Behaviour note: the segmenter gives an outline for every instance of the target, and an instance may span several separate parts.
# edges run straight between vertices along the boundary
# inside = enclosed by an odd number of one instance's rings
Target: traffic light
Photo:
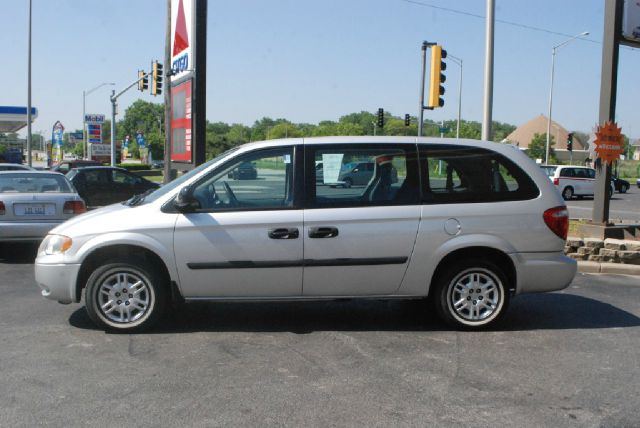
[[[148,89],[148,77],[144,71],[145,70],[139,70],[138,73],[138,89],[141,91]]]
[[[405,114],[404,121],[405,126],[410,126],[410,116],[409,114]]]
[[[447,52],[439,45],[433,45],[431,48],[431,67],[430,80],[429,95],[427,105],[430,108],[444,107],[444,99],[440,97],[445,94],[445,88],[441,85],[446,81],[446,77],[442,72],[446,70],[446,63],[442,61],[447,56]]]
[[[163,74],[163,65],[157,61],[152,63],[152,77],[151,94],[155,96],[162,94]]]
[[[573,138],[574,134],[573,133],[569,133],[567,139],[567,150],[570,152],[572,152],[573,144]]]
[[[383,108],[379,108],[377,112],[377,125],[379,128],[383,128],[384,124],[384,110]]]

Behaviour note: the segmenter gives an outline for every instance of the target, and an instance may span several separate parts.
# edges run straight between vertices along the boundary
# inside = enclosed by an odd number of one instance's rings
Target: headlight
[[[40,247],[40,251],[44,251],[45,254],[49,255],[60,254],[66,252],[72,245],[72,238],[62,235],[47,235],[43,241]]]

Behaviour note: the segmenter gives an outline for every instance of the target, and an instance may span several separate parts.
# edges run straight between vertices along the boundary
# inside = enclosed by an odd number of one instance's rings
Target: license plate
[[[29,204],[14,204],[14,212],[16,216],[51,216],[55,215],[55,204],[41,204],[31,203]]]

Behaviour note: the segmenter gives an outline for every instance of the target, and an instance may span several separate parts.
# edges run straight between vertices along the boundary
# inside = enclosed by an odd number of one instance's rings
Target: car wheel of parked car
[[[443,321],[457,328],[469,330],[482,328],[496,322],[507,310],[509,299],[509,295],[506,276],[499,267],[490,262],[479,259],[470,259],[459,263],[452,264],[436,279],[434,300],[438,314]]]
[[[90,318],[99,326],[112,331],[121,331],[126,332],[143,330],[157,321],[163,312],[166,302],[166,288],[161,277],[153,267],[142,261],[137,262],[119,262],[109,263],[99,267],[92,273],[88,280],[85,296],[86,309]]]
[[[346,188],[350,188],[352,186],[353,182],[351,178],[348,177],[344,179],[344,187]]]
[[[572,199],[573,195],[574,192],[572,187],[568,186],[569,187],[565,187],[562,193],[562,196],[564,200],[568,200]]]
[[[623,184],[622,184],[620,188],[620,193],[626,193],[628,189],[627,185]]]

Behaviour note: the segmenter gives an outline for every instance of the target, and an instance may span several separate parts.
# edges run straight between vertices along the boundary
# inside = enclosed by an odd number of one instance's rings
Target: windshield
[[[0,193],[73,193],[72,189],[65,177],[59,174],[42,174],[36,173],[32,174],[26,173],[8,173],[0,175]]]
[[[179,177],[147,195],[143,199],[136,201],[136,205],[146,204],[154,201],[180,186],[191,178],[215,163],[239,149],[241,147],[237,146],[221,154],[209,161],[200,165],[187,173]]]
[[[551,177],[554,175],[556,168],[557,167],[549,166],[541,166],[541,168],[545,174],[549,177]]]

